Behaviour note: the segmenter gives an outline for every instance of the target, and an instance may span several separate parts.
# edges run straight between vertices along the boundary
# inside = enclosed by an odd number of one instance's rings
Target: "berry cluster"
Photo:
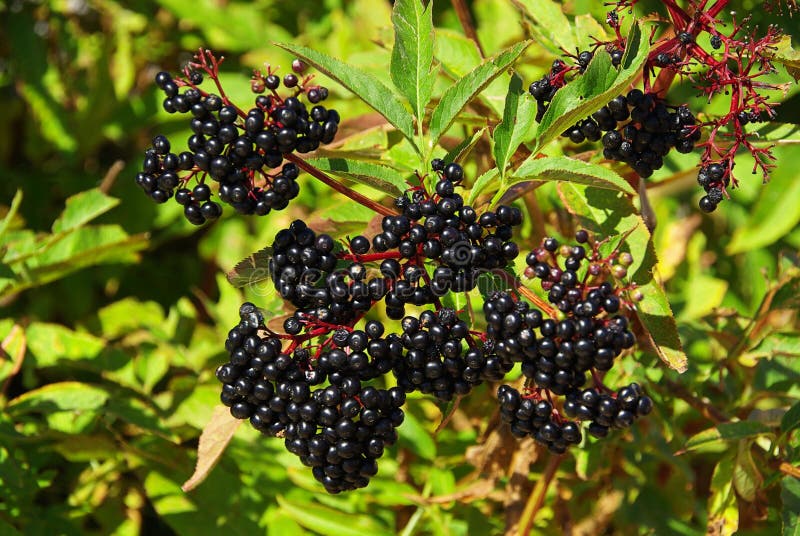
[[[284,351],[281,336],[266,332],[262,315],[252,303],[244,303],[240,309],[240,323],[230,331],[225,344],[231,360],[218,368],[216,375],[223,384],[221,400],[236,418],[249,420],[253,427],[266,435],[283,437],[288,451],[298,456],[330,494],[365,487],[377,471],[377,460],[397,439],[396,427],[403,422],[404,414],[401,408],[405,401],[405,393],[400,388],[382,389],[365,383],[389,372],[393,361],[391,344],[382,338],[383,326],[377,322],[368,323],[365,331],[338,329],[313,356],[308,348],[296,346],[296,340]],[[309,340],[320,333],[317,326],[307,326]]]
[[[581,74],[585,71],[598,49],[599,45],[593,49],[581,51],[572,57],[575,65],[570,66],[560,59],[554,60],[550,70],[541,78],[531,83],[529,87],[529,92],[537,102],[536,122],[541,121],[550,103],[559,89],[568,82],[567,77],[570,72]],[[617,67],[621,64],[624,54],[624,40],[620,37],[620,45],[610,44],[603,49],[610,56],[613,66]]]
[[[698,173],[697,182],[705,189],[706,195],[699,200],[699,205],[702,210],[709,213],[714,211],[719,203],[723,200],[725,188],[730,184],[730,173],[728,169],[728,160],[717,163],[710,163],[702,167]]]
[[[633,262],[629,254],[615,251],[604,257],[600,252],[601,243],[591,243],[587,254],[588,233],[582,230],[575,234],[578,245],[562,245],[552,237],[545,238],[540,246],[527,254],[526,276],[540,281],[549,303],[555,305],[561,316],[549,306],[537,308],[509,292],[496,292],[483,303],[487,326],[486,336],[493,341],[496,355],[508,362],[520,362],[526,388],[524,396],[509,386],[502,386],[498,392],[503,419],[510,424],[516,436],[529,435],[556,453],[562,453],[569,445],[581,442],[581,433],[576,423],[566,422],[553,402],[553,395],[564,396],[567,401],[575,399],[576,393],[591,391],[600,396],[598,389],[606,390],[598,375],[612,368],[615,360],[622,352],[635,346],[635,338],[623,313],[629,306],[626,295],[631,293],[631,287],[612,283],[628,275],[625,266]],[[599,426],[611,426],[616,413],[599,418],[599,414],[564,410],[568,417],[592,421],[591,432]],[[618,424],[627,422],[631,407],[627,404]],[[593,388],[583,389],[590,377],[595,384]],[[648,402],[644,402],[642,412],[633,415],[645,414]],[[616,399],[611,405],[617,410]]]
[[[406,195],[395,200],[395,205],[403,211],[401,215],[383,217],[382,232],[373,238],[373,249],[380,254],[396,247],[399,252],[399,259],[386,260],[381,266],[382,273],[403,273],[403,280],[396,282],[386,296],[387,314],[390,318],[399,319],[405,315],[405,304],[423,305],[436,303],[437,298],[451,291],[465,292],[475,288],[478,276],[482,272],[505,267],[519,255],[519,249],[513,239],[513,229],[522,223],[522,214],[516,207],[500,206],[494,211],[487,211],[479,215],[471,206],[465,205],[462,196],[454,191],[464,176],[462,166],[437,159],[432,162],[432,167],[439,175],[434,194],[429,194],[422,185],[414,190],[410,198]],[[430,276],[424,268],[426,261],[433,263],[436,267]],[[399,261],[406,261],[402,267]]]
[[[400,340],[406,352],[402,360],[396,361],[393,371],[399,386],[407,392],[417,391],[433,395],[440,400],[448,401],[457,395],[465,395],[475,386],[485,380],[494,381],[502,379],[513,366],[512,362],[484,352],[473,340],[466,323],[458,318],[455,311],[449,308],[442,308],[437,311],[424,311],[418,317],[408,316],[401,321],[402,332]]]
[[[686,9],[673,2],[666,3],[673,29],[660,38],[651,37],[650,50],[642,68],[642,90],[634,89],[625,97],[619,97],[594,114],[566,130],[563,135],[575,143],[602,140],[604,158],[626,163],[641,177],[646,178],[663,166],[663,159],[673,147],[680,153],[690,153],[697,147],[702,148],[698,181],[707,193],[700,200],[700,209],[711,213],[728,194],[727,188],[738,186],[733,173],[735,155],[742,148],[754,157],[753,173],[761,171],[766,183],[774,158],[770,147],[753,144],[747,126],[775,117],[774,106],[766,94],[770,91],[785,91],[785,87],[763,78],[775,73],[774,51],[781,37],[779,29],[770,25],[762,36],[747,27],[747,19],[738,22],[733,11],[729,28],[723,29],[719,16],[727,2],[704,2],[689,0]],[[608,13],[606,21],[616,34],[609,42],[596,40],[592,48],[575,56],[576,65],[568,67],[563,60],[556,60],[548,74],[530,85],[529,91],[538,103],[536,120],[540,121],[556,92],[567,83],[566,74],[572,71],[582,74],[594,54],[602,47],[610,54],[614,65],[620,65],[626,43],[620,32],[620,14],[635,5],[638,0],[618,0],[614,9]],[[695,87],[709,100],[716,95],[726,95],[730,103],[727,113],[698,122],[687,106],[670,107],[665,102],[666,91],[676,76],[690,79]],[[628,111],[631,120],[618,129],[613,121],[626,121]],[[701,144],[703,130],[709,134]],[[699,39],[704,33],[708,39]]]
[[[595,387],[582,390],[574,390],[568,393],[563,404],[563,410],[566,416],[583,421],[590,421],[587,429],[590,434],[598,438],[605,438],[611,428],[622,429],[630,427],[636,418],[647,415],[653,410],[653,402],[649,397],[645,396],[637,383],[632,383],[614,393],[603,392]]]
[[[570,445],[576,445],[580,443],[583,437],[579,423],[564,420],[550,402],[535,396],[521,395],[518,390],[508,385],[501,385],[498,389],[497,393],[501,419],[510,426],[511,433],[516,437],[521,438],[530,436],[556,454],[563,454]]]
[[[596,389],[605,389],[598,375],[610,369],[616,357],[636,342],[622,313],[630,287],[615,287],[609,279],[623,279],[632,260],[627,253],[600,254],[601,243],[590,243],[588,232],[577,232],[578,245],[568,246],[549,238],[527,256],[526,277],[539,280],[553,307],[543,303],[533,307],[509,291],[495,292],[484,300],[486,332],[472,331],[455,309],[443,306],[439,299],[448,293],[474,290],[479,273],[505,269],[520,254],[512,232],[523,220],[518,208],[503,206],[479,214],[454,191],[465,175],[459,165],[436,160],[431,165],[436,173],[435,192],[428,193],[424,180],[394,202],[403,213],[382,218],[382,230],[371,239],[360,235],[339,243],[327,234],[317,234],[299,219],[275,235],[269,269],[271,279],[283,298],[297,309],[285,320],[280,335],[265,328],[263,315],[249,302],[240,307],[240,323],[230,331],[225,345],[230,360],[218,368],[217,377],[223,384],[221,399],[235,418],[246,419],[263,434],[282,437],[288,450],[297,455],[331,494],[364,486],[377,471],[377,460],[396,439],[406,393],[418,391],[445,401],[465,395],[482,382],[500,382],[518,361],[528,382],[523,395],[505,385],[500,394],[503,416],[517,436],[531,435],[557,453],[582,440],[579,423],[565,421],[551,396],[573,397],[583,392],[590,373]],[[400,320],[398,333],[389,333],[381,322],[364,318],[378,302],[384,302],[388,318]],[[627,422],[627,412],[609,416],[599,408],[592,416],[592,429]],[[415,315],[405,315],[406,304],[435,306]],[[398,386],[385,390],[381,379],[391,372]],[[578,420],[586,420],[587,411],[581,410]],[[619,412],[633,410],[629,402]]]
[[[327,88],[310,85],[311,75],[300,80],[294,73],[287,74],[282,82],[291,95],[284,97],[278,93],[282,80],[272,72],[266,76],[256,72],[252,86],[257,94],[269,89],[270,95],[258,94],[252,107],[245,111],[233,104],[225,94],[219,81],[219,61],[210,52],[201,50],[195,61],[186,68],[182,77],[174,78],[167,72],[159,72],[155,78],[156,84],[166,96],[162,107],[169,113],[187,114],[191,117],[189,125],[193,133],[187,140],[188,151],[171,153],[169,140],[163,135],[155,136],[152,147],[146,151],[141,172],[136,177],[137,184],[157,203],[163,203],[173,196],[183,206],[186,219],[197,226],[222,215],[220,204],[210,200],[213,194],[206,180],[218,183],[217,194],[219,200],[230,205],[239,213],[265,215],[271,211],[284,209],[299,193],[298,176],[300,171],[294,163],[282,165],[285,157],[293,152],[306,153],[317,149],[321,143],[330,143],[335,137],[340,119],[337,112],[318,104],[327,98]],[[214,82],[220,95],[207,92],[200,87],[204,79],[203,72]],[[300,73],[306,68],[301,62],[295,62],[292,67]],[[303,96],[313,107],[309,110],[301,100]],[[193,179],[197,184],[193,189],[188,186]]]
[[[651,94],[646,94],[636,88],[629,92],[625,98],[619,97],[618,100],[630,107],[630,122],[620,129],[607,131],[602,140],[604,158],[625,162],[641,177],[646,178],[651,176],[654,170],[660,169],[663,165],[663,159],[673,147],[680,153],[686,154],[692,152],[701,135],[694,116],[687,106],[682,106],[670,108],[663,100]]]

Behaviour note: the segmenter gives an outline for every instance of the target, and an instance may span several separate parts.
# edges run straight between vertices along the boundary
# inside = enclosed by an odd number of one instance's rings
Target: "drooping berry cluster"
[[[697,178],[698,184],[703,187],[706,193],[699,201],[699,205],[702,210],[709,213],[714,211],[719,203],[723,200],[725,188],[730,184],[730,173],[728,169],[728,161],[726,160],[719,163],[711,163],[701,167]]]
[[[218,368],[216,375],[223,384],[221,400],[236,418],[249,420],[253,427],[266,435],[283,437],[287,450],[298,456],[330,494],[365,487],[377,471],[377,460],[397,439],[396,428],[404,421],[405,392],[397,387],[386,389],[366,383],[390,372],[398,344],[382,338],[383,326],[377,322],[367,323],[365,331],[338,329],[312,353],[313,347],[299,347],[296,340],[283,350],[283,337],[268,332],[263,323],[263,316],[252,303],[244,303],[240,309],[240,323],[230,331],[225,344],[231,360]],[[305,336],[307,341],[330,333],[330,329],[321,329],[316,325],[309,325]]]
[[[330,143],[337,133],[339,114],[318,104],[328,96],[327,88],[310,85],[311,75],[301,79],[291,73],[284,77],[283,84],[291,95],[283,97],[277,92],[282,81],[273,72],[266,76],[258,72],[254,76],[253,89],[260,94],[269,89],[270,95],[258,94],[252,107],[245,111],[234,105],[225,94],[219,80],[219,60],[208,51],[201,50],[195,61],[186,68],[182,77],[173,78],[169,73],[159,72],[154,80],[165,96],[162,107],[169,113],[189,114],[192,134],[187,141],[188,151],[172,154],[170,141],[163,134],[154,138],[152,147],[146,151],[141,172],[136,177],[137,184],[156,202],[163,203],[173,196],[183,206],[186,218],[196,226],[221,215],[221,205],[209,199],[214,195],[206,179],[218,183],[217,194],[219,200],[230,205],[239,213],[265,215],[274,210],[283,210],[299,192],[298,178],[299,170],[293,162],[282,166],[285,157],[293,152],[306,153],[317,149],[321,143]],[[204,74],[215,83],[219,95],[201,89]],[[306,68],[302,63],[295,62],[293,66],[299,73]],[[309,110],[300,97],[315,105]],[[193,180],[198,184],[193,188],[188,187]]]
[[[530,435],[557,453],[583,439],[579,422],[568,422],[552,398],[560,395],[576,401],[590,379],[599,397],[609,392],[600,379],[618,356],[636,342],[624,316],[632,288],[611,283],[624,277],[632,259],[628,253],[601,254],[602,242],[591,242],[586,231],[576,233],[577,246],[561,245],[551,237],[527,255],[526,277],[539,280],[551,306],[540,299],[533,307],[512,291],[496,291],[484,297],[485,332],[473,331],[457,311],[440,303],[447,293],[474,290],[478,276],[486,270],[511,283],[506,270],[520,252],[511,235],[523,219],[518,208],[503,206],[479,214],[454,191],[464,176],[461,166],[437,160],[431,163],[436,175],[435,192],[429,195],[424,180],[394,203],[403,213],[383,218],[381,231],[371,239],[360,235],[339,243],[327,234],[317,234],[299,219],[275,235],[268,273],[282,297],[296,308],[284,321],[280,335],[266,328],[263,315],[249,302],[240,308],[240,323],[229,332],[226,348],[231,358],[216,371],[223,388],[221,399],[235,418],[245,419],[266,435],[283,437],[287,449],[298,456],[330,493],[363,487],[377,471],[377,460],[396,439],[406,393],[419,391],[445,402],[468,393],[480,383],[501,381],[518,362],[527,383],[522,394],[508,386],[500,388],[502,414],[516,436]],[[628,422],[632,408],[635,416],[646,412],[647,401],[637,410],[641,392],[636,399],[609,416],[603,404],[591,408],[591,432]],[[377,303],[384,302],[387,317],[399,320],[398,331],[388,333],[383,323],[365,318]],[[405,315],[406,304],[434,306],[416,315]],[[386,390],[383,378],[392,372],[398,386]],[[587,420],[588,410],[576,406],[579,420]]]
[[[648,415],[653,410],[653,402],[649,397],[645,396],[637,383],[632,383],[614,393],[604,392],[597,388],[570,391],[565,398],[563,409],[566,416],[589,422],[587,429],[589,433],[598,438],[606,437],[610,429],[624,429],[630,427],[636,418]]]
[[[581,435],[576,423],[566,422],[553,401],[554,394],[573,400],[578,392],[607,390],[598,375],[611,369],[622,352],[635,346],[635,339],[624,313],[630,302],[631,286],[615,285],[615,281],[627,275],[625,265],[633,262],[629,254],[615,251],[605,256],[600,253],[601,243],[591,243],[587,254],[588,232],[581,230],[576,235],[576,246],[562,245],[552,238],[545,238],[540,246],[528,254],[526,276],[540,281],[542,290],[547,293],[547,301],[556,306],[562,316],[557,316],[557,310],[543,304],[538,309],[511,292],[495,292],[483,303],[487,326],[486,336],[493,341],[496,355],[509,362],[520,362],[526,389],[523,395],[508,386],[501,387],[498,395],[504,420],[510,424],[515,435],[529,435],[555,452],[563,452],[569,445],[580,442]],[[594,414],[588,419],[585,412],[578,416],[578,420],[590,420],[608,428],[607,416],[597,421]],[[594,381],[594,387],[584,389],[588,380]],[[628,422],[628,416],[625,412],[619,422]],[[566,416],[574,418],[576,414],[569,412]]]

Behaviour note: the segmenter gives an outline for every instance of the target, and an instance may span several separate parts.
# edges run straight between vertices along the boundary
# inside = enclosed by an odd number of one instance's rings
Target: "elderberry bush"
[[[311,75],[300,80],[295,73],[287,74],[282,80],[273,72],[265,76],[258,72],[253,77],[252,89],[259,94],[248,109],[241,109],[224,94],[219,79],[219,60],[202,49],[182,76],[174,78],[167,72],[158,72],[154,82],[164,94],[163,109],[169,113],[187,116],[192,134],[186,142],[188,151],[172,152],[172,142],[164,135],[155,136],[152,147],[146,150],[141,170],[136,176],[136,182],[156,203],[163,203],[173,197],[183,207],[186,219],[197,226],[216,219],[222,214],[221,206],[213,197],[232,207],[240,214],[264,216],[274,210],[283,210],[299,193],[299,168],[293,163],[283,163],[291,153],[308,153],[334,140],[340,119],[338,113],[319,104],[328,97],[327,89],[310,83]],[[212,80],[220,94],[206,91],[202,86],[205,78]],[[301,62],[293,65],[299,73],[306,68]],[[288,96],[278,92],[282,83]]]

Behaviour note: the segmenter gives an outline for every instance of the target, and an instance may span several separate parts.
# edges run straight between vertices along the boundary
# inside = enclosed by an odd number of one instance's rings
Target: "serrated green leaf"
[[[572,53],[577,50],[577,43],[570,22],[564,14],[562,5],[554,0],[512,0],[512,3],[522,10],[524,16],[532,21],[538,38],[548,44],[551,51],[563,53],[562,49]]]
[[[400,195],[409,187],[401,174],[394,169],[384,165],[364,161],[341,158],[312,158],[307,162],[325,171],[346,177],[354,181],[371,187],[395,197]]]
[[[394,92],[381,82],[369,74],[328,55],[303,46],[286,43],[276,43],[276,45],[294,54],[319,70],[352,92],[381,115],[400,132],[418,150],[414,138],[414,123],[412,115],[408,112]]]
[[[785,476],[781,481],[781,497],[782,507],[781,511],[782,525],[782,536],[800,536],[800,479],[792,476]]]
[[[241,288],[252,285],[257,285],[262,282],[270,279],[269,266],[269,262],[273,255],[273,251],[271,247],[267,247],[254,253],[247,258],[241,261],[230,271],[226,275],[228,282],[235,288]]]
[[[313,503],[290,500],[278,495],[277,500],[283,512],[289,516],[302,526],[317,533],[341,536],[362,536],[368,534],[372,536],[388,536],[394,532],[378,522],[376,517],[349,514],[339,510]]]
[[[502,178],[505,176],[507,166],[511,158],[523,141],[530,138],[531,131],[535,124],[535,102],[524,88],[522,78],[514,72],[510,80],[506,97],[502,122],[493,131],[493,152],[496,164]]]
[[[471,71],[446,90],[432,114],[429,127],[432,143],[435,145],[466,105],[491,82],[505,71],[525,50],[532,42],[524,41],[506,49],[483,63]]]
[[[800,401],[791,407],[783,416],[781,420],[781,431],[786,434],[800,427]]]
[[[420,124],[423,120],[426,106],[430,100],[435,79],[430,72],[433,59],[434,38],[432,16],[432,3],[425,7],[421,0],[397,0],[393,5],[392,20],[395,32],[395,40],[391,60],[390,71],[393,82],[398,89],[409,101]]]
[[[469,193],[468,202],[470,204],[474,203],[478,196],[488,189],[493,183],[499,187],[500,183],[499,176],[499,170],[496,168],[491,168],[478,177],[474,183],[472,188]]]
[[[53,224],[52,229],[54,233],[64,232],[81,226],[86,223],[107,212],[119,204],[120,200],[108,196],[97,188],[85,191],[72,196],[67,199],[65,209]]]
[[[514,171],[513,176],[507,183],[508,187],[520,182],[532,180],[547,181],[562,181],[600,188],[620,191],[632,195],[637,194],[632,186],[622,177],[615,172],[603,166],[566,157],[558,157],[536,158],[533,155],[527,159]]]
[[[786,67],[787,71],[796,81],[800,80],[800,52],[792,49],[792,38],[788,35],[784,35],[771,54],[771,58],[775,61],[782,64]]]
[[[698,433],[688,439],[682,452],[688,452],[699,448],[732,441],[755,437],[770,432],[770,428],[762,423],[754,421],[738,421],[736,422],[723,423]]]
[[[559,90],[550,104],[537,129],[534,154],[543,146],[561,134],[565,129],[591,114],[615,97],[624,92],[628,85],[637,77],[649,51],[647,37],[641,32],[638,23],[634,23],[628,35],[626,51],[618,71],[613,67],[608,54],[595,54],[586,71],[578,78]]]

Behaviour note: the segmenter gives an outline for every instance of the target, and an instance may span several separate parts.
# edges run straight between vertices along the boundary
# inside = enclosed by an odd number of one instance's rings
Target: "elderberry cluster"
[[[539,280],[549,302],[555,305],[563,316],[556,316],[556,310],[541,310],[509,292],[495,292],[484,301],[484,314],[487,322],[486,335],[494,344],[495,354],[507,362],[520,362],[526,388],[525,396],[508,386],[501,387],[498,393],[503,419],[512,426],[512,433],[519,437],[529,435],[556,453],[562,453],[569,445],[581,442],[581,433],[577,423],[567,422],[553,405],[552,395],[564,396],[570,408],[565,416],[591,421],[590,432],[600,438],[602,427],[628,427],[637,415],[645,415],[653,404],[635,386],[634,397],[625,389],[613,397],[600,393],[599,374],[611,369],[617,357],[635,345],[635,339],[623,310],[625,303],[620,296],[629,289],[615,286],[612,281],[624,277],[632,259],[629,254],[614,252],[607,256],[600,255],[600,243],[591,243],[587,254],[588,232],[581,230],[576,233],[577,244],[570,246],[548,237],[526,257],[528,277]],[[591,392],[604,399],[614,399],[599,406],[596,402],[579,412],[571,401],[584,392]],[[616,399],[624,396],[628,401],[623,408]],[[641,413],[636,409],[640,399],[644,400]],[[596,386],[584,388],[590,377]]]
[[[704,188],[706,195],[701,198],[699,202],[699,207],[705,212],[709,213],[715,210],[724,197],[723,193],[725,188],[730,184],[728,165],[728,161],[724,160],[720,163],[710,163],[702,167],[698,173],[697,182]]]
[[[620,129],[608,131],[602,138],[603,154],[607,159],[625,162],[641,177],[646,178],[651,176],[654,170],[660,169],[663,165],[663,158],[673,148],[684,154],[692,152],[701,135],[694,116],[687,106],[670,107],[661,99],[652,94],[646,94],[635,88],[626,95],[627,104],[630,108],[630,122]]]
[[[332,337],[333,347],[312,357],[309,349],[293,346],[283,351],[281,338],[273,334],[264,335],[263,315],[249,302],[240,307],[240,323],[230,331],[225,344],[231,360],[218,368],[216,375],[223,384],[221,400],[236,418],[249,420],[253,427],[266,435],[283,437],[287,450],[299,457],[303,464],[312,468],[312,473],[330,494],[365,487],[378,470],[377,462],[386,448],[397,441],[396,428],[405,420],[402,408],[406,395],[400,388],[382,389],[365,383],[389,372],[399,344],[382,338],[383,326],[377,322],[368,323],[364,331],[337,330]]]
[[[508,385],[500,385],[497,393],[500,410],[501,419],[510,426],[511,433],[516,437],[521,438],[529,436],[545,446],[552,452],[558,454],[564,453],[569,446],[579,444],[582,439],[582,432],[578,423],[571,421],[564,421],[549,401],[533,396],[522,396],[519,391]]]
[[[335,251],[336,243],[327,233],[318,235],[301,220],[296,220],[289,227],[278,232],[272,245],[273,253],[269,266],[270,276],[281,296],[299,309],[295,317],[310,316],[326,322],[346,324],[360,312],[368,310],[374,301],[380,300],[386,294],[386,281],[379,277],[367,279],[367,271],[364,265],[355,261],[339,261],[337,254],[343,253]],[[292,325],[299,330],[299,319],[294,319]]]
[[[644,395],[638,383],[632,383],[614,393],[601,392],[598,388],[590,388],[582,390],[572,390],[566,395],[563,407],[564,412],[568,417],[577,419],[581,421],[589,421],[588,432],[598,438],[606,437],[610,429],[624,429],[630,427],[636,418],[647,415],[652,411],[653,407],[652,399]]]
[[[485,380],[494,381],[502,379],[513,366],[512,361],[502,360],[495,355],[487,354],[472,341],[467,324],[458,318],[454,309],[444,307],[436,311],[425,310],[418,317],[408,316],[401,321],[402,334],[398,337],[406,351],[403,357],[395,362],[393,371],[399,386],[407,392],[417,391],[433,395],[440,400],[449,401],[455,396],[468,394],[472,388]]]
[[[391,279],[393,274],[403,274],[402,280],[395,282],[386,296],[387,314],[392,319],[403,319],[406,304],[423,305],[434,303],[436,298],[450,292],[465,292],[475,288],[478,276],[484,271],[505,267],[519,255],[519,248],[513,240],[513,229],[522,223],[522,213],[516,207],[500,206],[494,211],[487,211],[479,215],[454,189],[464,177],[462,166],[437,159],[432,162],[432,167],[439,175],[433,195],[428,194],[423,187],[414,190],[410,198],[405,195],[395,200],[395,205],[403,211],[401,215],[383,217],[382,232],[375,236],[372,244],[375,251],[381,253],[396,248],[406,264],[403,268],[398,260],[392,259],[382,262],[381,271]],[[430,277],[424,269],[425,260],[437,265]]]
[[[326,99],[328,92],[324,87],[301,87],[295,74],[285,76],[282,84],[293,93],[284,99],[277,91],[282,81],[274,74],[260,78],[259,92],[270,89],[270,95],[258,95],[252,107],[243,112],[226,97],[207,92],[199,87],[204,80],[201,71],[187,71],[185,77],[173,78],[169,73],[161,72],[156,75],[155,82],[165,95],[162,107],[169,113],[189,114],[192,134],[187,141],[188,151],[173,154],[170,141],[163,135],[155,136],[152,147],[146,151],[141,171],[136,177],[136,182],[156,203],[163,203],[173,196],[184,209],[186,219],[196,225],[219,218],[222,212],[219,203],[211,200],[213,193],[206,180],[218,183],[216,196],[242,214],[266,215],[273,210],[283,210],[299,193],[299,170],[295,164],[283,164],[284,156],[292,152],[305,153],[315,150],[323,143],[330,143],[335,137],[340,119],[336,111],[317,104]],[[216,71],[205,68],[211,78],[218,82]],[[299,99],[302,95],[314,106],[310,109]],[[189,184],[194,179],[198,185],[190,189]]]

